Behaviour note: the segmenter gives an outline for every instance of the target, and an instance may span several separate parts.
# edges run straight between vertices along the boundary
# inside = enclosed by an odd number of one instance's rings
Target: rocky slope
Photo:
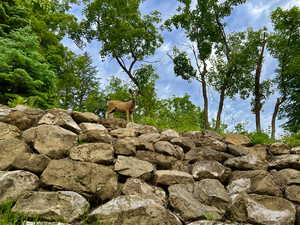
[[[160,131],[154,127],[135,124],[118,119],[102,119],[91,113],[72,112],[59,109],[43,110],[31,109],[21,106],[14,108],[0,106],[0,202],[15,201],[13,211],[56,224],[82,224],[83,218],[88,224],[119,225],[235,225],[239,224],[268,225],[287,225],[300,224],[300,147],[291,149],[282,143],[269,145],[249,146],[249,138],[231,133],[223,137],[211,131],[178,133],[172,130]]]

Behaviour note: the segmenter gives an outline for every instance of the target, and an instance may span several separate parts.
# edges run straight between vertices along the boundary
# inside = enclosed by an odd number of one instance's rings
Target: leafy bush
[[[296,134],[288,135],[284,136],[282,139],[283,142],[287,144],[291,147],[293,147],[300,146],[300,133],[294,133]]]
[[[261,144],[270,144],[275,142],[275,140],[269,137],[268,134],[267,134],[263,132],[251,132],[253,133],[249,133],[246,135],[250,138],[250,142],[252,145]]]

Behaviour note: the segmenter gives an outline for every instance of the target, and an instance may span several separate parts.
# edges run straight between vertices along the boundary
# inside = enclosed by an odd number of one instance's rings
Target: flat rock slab
[[[14,171],[0,171],[0,203],[3,203],[9,201],[16,201],[24,192],[29,191],[35,190],[39,185],[39,179],[36,175],[29,172],[18,170]]]
[[[195,162],[199,160],[214,160],[222,163],[228,159],[233,158],[234,156],[230,154],[224,152],[213,150],[212,148],[208,147],[204,146],[206,147],[200,147],[194,148],[189,151],[185,154],[185,160],[186,160],[192,163],[193,162]]]
[[[300,168],[300,155],[298,154],[290,154],[286,155],[281,155],[272,157],[272,158],[269,163],[269,167],[272,168],[280,169],[289,168],[295,169],[299,170]]]
[[[182,184],[194,182],[193,177],[191,174],[185,172],[173,170],[157,170],[155,173],[155,182],[161,184],[165,185]]]
[[[126,127],[127,128],[134,128],[137,132],[139,134],[143,134],[154,133],[158,132],[158,129],[156,127],[147,125],[142,125],[131,122],[129,122]]]
[[[114,159],[114,149],[112,145],[111,144],[103,143],[86,143],[88,144],[83,144],[73,147],[70,151],[70,155],[69,155],[71,159],[86,162],[90,162],[108,164],[112,163]]]
[[[86,213],[89,209],[89,204],[87,200],[76,192],[66,191],[60,191],[56,192],[27,192],[18,199],[15,205],[11,211],[24,214],[27,216],[33,218],[37,218],[44,220],[63,222],[70,222],[78,218]]]
[[[118,138],[131,137],[136,137],[137,135],[137,133],[135,129],[131,128],[120,128],[113,130],[110,132],[110,136],[111,135]]]
[[[271,225],[294,225],[296,213],[295,207],[292,203],[287,200],[282,198],[264,195],[260,195],[252,194],[248,195],[244,193],[236,196],[230,209],[231,216],[234,221],[247,222],[252,224]]]
[[[84,194],[91,195],[95,195],[99,198],[103,200],[111,199],[114,195],[117,189],[117,176],[115,172],[109,167],[93,163],[73,161],[64,159],[62,160],[52,160],[48,165],[41,176],[41,180],[44,184],[49,186],[53,186],[58,189],[78,192]]]
[[[230,133],[226,134],[224,141],[225,142],[229,144],[236,145],[248,145],[250,144],[250,140],[249,137],[242,135],[233,133]]]
[[[249,154],[245,156],[231,158],[225,161],[224,164],[224,165],[229,167],[233,169],[250,170],[256,170],[258,169],[263,170],[267,170],[268,166],[268,163],[264,160],[263,160],[256,155],[254,154]]]
[[[117,160],[115,164],[114,169],[116,171],[120,174],[127,176],[134,177],[134,178],[141,177],[143,176],[148,177],[153,170],[154,170],[154,166],[150,163],[146,161],[140,160],[134,157],[132,157],[118,156]]]
[[[158,204],[165,205],[167,204],[166,194],[164,190],[162,188],[154,186],[148,184],[144,181],[139,179],[133,178],[128,178],[122,189],[122,193],[126,195],[139,195],[152,199],[158,203]]]
[[[100,224],[111,224],[134,225],[180,225],[182,224],[176,216],[159,204],[158,204],[152,199],[143,198],[143,197],[135,195],[129,195],[125,196],[120,196],[112,200],[97,208],[88,215],[89,221],[94,222],[96,221]]]

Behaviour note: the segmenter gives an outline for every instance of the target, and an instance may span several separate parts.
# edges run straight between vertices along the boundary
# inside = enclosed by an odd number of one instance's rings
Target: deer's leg
[[[106,112],[106,118],[112,118],[115,111],[114,107],[113,109],[108,109]]]
[[[129,121],[129,111],[126,111],[126,116],[128,123]]]

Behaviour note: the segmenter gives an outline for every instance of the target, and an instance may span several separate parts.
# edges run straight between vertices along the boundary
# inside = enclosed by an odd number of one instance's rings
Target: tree
[[[269,48],[273,57],[275,57],[278,61],[278,68],[276,71],[276,80],[277,86],[280,92],[280,96],[277,98],[272,119],[272,137],[275,138],[276,119],[279,111],[282,117],[284,116],[288,118],[288,120],[285,125],[285,128],[293,132],[298,132],[300,129],[300,79],[299,75],[300,73],[300,35],[299,31],[300,27],[300,10],[298,7],[294,7],[289,10],[283,10],[279,8],[272,12],[271,17],[274,29],[274,33],[271,35]]]
[[[99,54],[103,57],[113,57],[135,85],[140,91],[140,84],[137,75],[133,72],[136,64],[144,60],[148,56],[154,54],[155,50],[161,45],[163,41],[154,24],[160,22],[159,13],[155,11],[148,15],[142,17],[139,8],[142,1],[140,0],[126,0],[122,1],[116,0],[97,0],[90,2],[85,0],[86,5],[83,11],[86,17],[81,24],[81,34],[74,35],[74,38],[78,40],[81,36],[85,37],[87,41],[97,40],[102,43],[102,48]]]
[[[29,11],[26,9],[17,5],[12,1],[4,1],[0,3],[0,17],[3,22],[0,27],[0,68],[1,103],[6,104],[16,98],[23,98],[29,105],[45,108],[56,106],[56,77],[50,66],[42,55],[40,54],[41,50],[40,44],[37,37],[32,31],[28,17]]]
[[[40,50],[37,38],[31,31],[30,27],[25,27],[9,33],[6,37],[0,37],[0,89],[0,100],[1,104],[6,104],[10,101],[19,96],[24,98],[30,105],[43,108],[53,107],[56,103],[56,85],[55,87],[56,77],[52,70],[50,70],[50,66],[39,52]]]
[[[227,57],[227,61],[230,62],[230,50],[228,44],[227,36],[225,33],[225,23],[221,21],[225,17],[230,15],[233,7],[246,1],[242,0],[229,0],[220,2],[216,0],[197,1],[196,9],[191,9],[191,0],[177,0],[185,5],[178,8],[179,14],[175,15],[170,19],[166,21],[165,25],[170,29],[173,24],[175,27],[184,29],[188,38],[193,44],[193,53],[197,67],[198,73],[195,73],[195,70],[189,69],[190,74],[185,73],[177,74],[184,79],[196,79],[200,81],[202,86],[202,93],[204,101],[204,127],[208,128],[208,109],[207,86],[207,61],[211,56],[213,48],[218,44],[222,46]],[[219,108],[216,123],[216,128],[220,128],[221,121],[221,116],[225,95],[226,88],[230,86],[229,84],[225,83],[221,89]],[[186,62],[188,67],[189,63],[184,54],[177,55],[181,58],[182,62]],[[226,80],[230,80],[232,72],[228,71]]]
[[[69,53],[66,62],[67,67],[64,69],[65,71],[61,76],[59,82],[59,90],[61,98],[61,107],[81,111],[86,111],[86,107],[85,102],[89,97],[90,94],[95,94],[95,89],[99,89],[99,81],[97,77],[97,72],[96,68],[92,64],[92,60],[90,56],[86,53],[82,55],[76,55],[72,53]]]

